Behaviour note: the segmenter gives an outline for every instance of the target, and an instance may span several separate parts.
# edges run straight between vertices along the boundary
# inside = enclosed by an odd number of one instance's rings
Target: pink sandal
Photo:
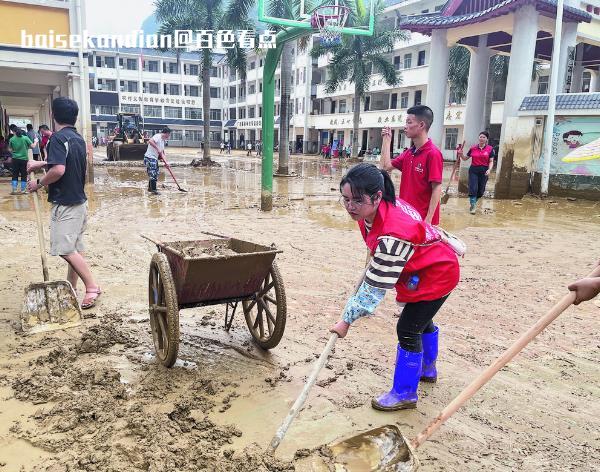
[[[81,307],[84,310],[90,309],[94,307],[96,304],[96,302],[102,293],[102,292],[99,286],[98,288],[94,289],[86,289],[86,296],[82,302]],[[95,295],[94,294],[96,295],[92,297],[88,297],[88,293],[89,294]],[[86,302],[87,299],[87,304]]]

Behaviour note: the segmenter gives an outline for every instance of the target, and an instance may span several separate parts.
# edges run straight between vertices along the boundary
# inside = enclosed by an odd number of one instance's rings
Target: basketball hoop
[[[341,30],[345,25],[349,15],[349,8],[342,5],[324,5],[316,8],[311,15],[311,26],[319,30],[320,36],[324,45],[330,45],[339,44],[341,39]]]

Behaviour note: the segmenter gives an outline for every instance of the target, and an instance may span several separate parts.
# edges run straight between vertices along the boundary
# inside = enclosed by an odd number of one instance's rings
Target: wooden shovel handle
[[[421,445],[451,416],[459,409],[484,385],[500,370],[511,360],[531,341],[575,301],[576,293],[572,291],[566,295],[549,311],[541,318],[503,353],[496,361],[475,378],[453,401],[443,409],[435,419],[415,438],[411,442],[413,447],[417,448]]]
[[[37,192],[32,192],[36,219],[36,223],[38,232],[38,238],[41,256],[42,267],[43,271],[43,276],[44,282],[49,282],[49,274],[47,264],[43,227],[38,193]],[[35,181],[36,179],[34,172],[30,172],[30,180]],[[30,156],[28,156],[28,160],[32,160]]]

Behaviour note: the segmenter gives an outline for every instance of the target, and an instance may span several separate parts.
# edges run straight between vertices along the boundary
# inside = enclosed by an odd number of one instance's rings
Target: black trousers
[[[27,181],[27,160],[12,158],[12,181],[18,181],[20,175],[22,181]]]
[[[449,295],[443,297],[432,301],[425,301],[406,304],[401,314],[397,324],[397,334],[399,343],[401,348],[407,351],[414,352],[422,352],[422,344],[421,335],[424,333],[430,333],[434,331],[435,327],[432,320],[446,300]]]
[[[473,165],[469,167],[469,196],[474,197],[481,198],[484,194],[486,185],[488,180],[488,176],[484,175],[488,168],[487,166],[473,166]]]

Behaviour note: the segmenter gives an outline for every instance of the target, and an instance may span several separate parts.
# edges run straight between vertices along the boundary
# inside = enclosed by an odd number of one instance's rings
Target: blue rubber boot
[[[423,352],[422,371],[420,380],[424,382],[434,383],[437,382],[437,376],[436,361],[438,354],[438,342],[439,330],[437,326],[435,326],[435,330],[430,333],[423,333],[422,336]]]
[[[26,188],[27,182],[22,180],[21,181],[21,187],[20,185],[21,189],[21,193],[26,193]]]
[[[18,189],[18,181],[14,180],[11,181],[12,192],[11,190],[11,195],[15,195],[18,194],[17,187]]]
[[[423,352],[412,352],[404,350],[398,345],[396,363],[393,380],[393,386],[390,391],[372,400],[372,407],[377,410],[388,411],[416,408],[418,398],[417,391],[419,380],[421,375]]]
[[[469,210],[471,214],[475,214],[476,213],[476,209],[477,197],[473,196],[471,196],[469,197],[470,203],[470,210]]]

